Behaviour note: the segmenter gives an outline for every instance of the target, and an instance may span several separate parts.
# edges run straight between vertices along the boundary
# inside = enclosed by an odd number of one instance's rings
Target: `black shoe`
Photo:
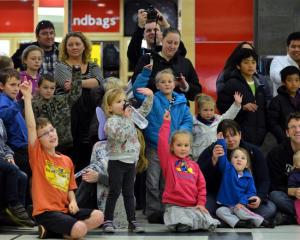
[[[26,211],[26,210],[22,204],[18,204],[14,206],[9,206],[9,207],[5,209],[5,211],[11,220],[17,224],[22,226],[29,227],[33,227],[36,225],[34,221],[31,219]]]
[[[261,225],[262,226],[266,228],[274,228],[275,226],[275,225],[274,221],[270,221],[264,220]]]
[[[289,225],[296,224],[296,220],[294,216],[285,214],[286,213],[278,212],[277,212],[275,217],[274,220],[274,224],[275,226],[282,225]]]
[[[33,205],[28,205],[26,209],[27,212],[30,218],[31,217],[32,218],[33,209]]]
[[[47,236],[47,231],[43,225],[38,225],[38,238],[41,239],[45,239],[49,236]]]
[[[178,232],[187,232],[191,230],[191,227],[185,224],[178,223],[175,228],[175,231]]]
[[[148,217],[148,221],[149,223],[158,224],[164,224],[163,213],[161,212],[155,212],[151,214]]]
[[[231,228],[227,223],[220,219],[219,218],[220,224],[216,227],[219,228]]]
[[[253,228],[256,226],[249,220],[239,220],[235,226],[233,227],[236,228]]]

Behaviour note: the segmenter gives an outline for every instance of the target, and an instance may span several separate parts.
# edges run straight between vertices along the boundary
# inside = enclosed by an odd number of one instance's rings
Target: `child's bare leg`
[[[82,221],[77,221],[73,226],[71,230],[71,236],[65,235],[64,236],[65,239],[78,239],[82,238],[86,235],[88,230],[86,224]]]
[[[69,239],[78,239],[82,238],[86,235],[89,230],[94,229],[98,227],[102,224],[104,220],[104,216],[102,212],[99,210],[93,210],[89,218],[82,221],[77,221],[73,226],[71,232],[71,236],[65,235],[64,234],[64,238]]]
[[[87,230],[95,229],[96,228],[100,226],[104,221],[104,217],[103,213],[99,210],[93,210],[89,218],[82,221],[86,224],[87,228]]]

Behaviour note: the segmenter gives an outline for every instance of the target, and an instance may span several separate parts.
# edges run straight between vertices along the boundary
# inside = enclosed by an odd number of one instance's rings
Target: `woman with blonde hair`
[[[71,111],[71,126],[73,138],[74,153],[73,160],[76,166],[76,170],[79,170],[88,165],[92,150],[92,145],[89,140],[89,129],[91,121],[94,115],[97,104],[95,98],[94,100],[91,94],[91,89],[93,89],[103,85],[104,82],[100,68],[96,63],[90,61],[91,49],[91,43],[83,33],[79,32],[70,32],[65,36],[60,45],[60,51],[59,60],[56,64],[55,68],[54,77],[57,82],[57,87],[56,94],[61,94],[70,90],[71,86],[72,66],[80,66],[82,77],[82,95],[74,104]]]

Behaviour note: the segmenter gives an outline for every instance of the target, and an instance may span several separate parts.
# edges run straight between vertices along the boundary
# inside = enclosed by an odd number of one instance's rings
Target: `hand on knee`
[[[87,227],[85,223],[81,221],[77,221],[73,226],[71,232],[71,237],[74,238],[80,238],[84,237],[87,233]]]

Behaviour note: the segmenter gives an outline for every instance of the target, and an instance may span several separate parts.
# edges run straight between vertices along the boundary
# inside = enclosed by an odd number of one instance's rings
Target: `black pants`
[[[144,210],[146,205],[146,171],[142,171],[144,172],[138,173],[136,175],[134,190],[136,199],[136,210]]]
[[[113,216],[115,208],[116,202],[122,190],[125,208],[128,222],[134,221],[135,219],[134,187],[135,171],[135,164],[126,163],[116,160],[110,160],[108,163],[109,187],[109,193],[106,202],[105,210],[104,214],[105,216],[105,220],[113,220]]]
[[[75,166],[75,172],[77,172],[81,170],[85,167],[89,165],[92,151],[92,146],[88,143],[82,143],[74,142],[73,149],[73,159],[72,159]]]
[[[44,212],[41,214],[35,216],[37,223],[44,226],[46,229],[52,233],[58,234],[62,234],[62,235],[66,234],[70,236],[71,234],[72,229],[75,223],[79,220],[83,221],[84,220],[89,219],[93,211],[92,209],[79,209],[79,211],[75,214],[65,213],[57,211],[50,211]]]

